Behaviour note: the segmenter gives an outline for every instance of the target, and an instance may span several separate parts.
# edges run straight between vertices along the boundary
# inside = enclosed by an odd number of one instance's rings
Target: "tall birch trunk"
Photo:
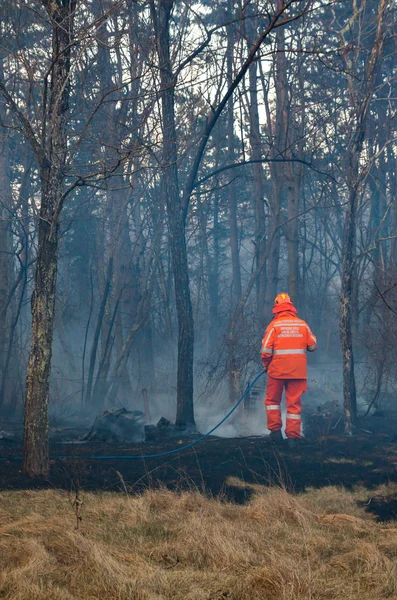
[[[70,54],[74,8],[74,2],[63,4],[54,1],[48,5],[48,11],[52,24],[52,56],[53,64],[51,76],[50,95],[47,119],[46,154],[40,165],[41,184],[42,188],[34,291],[32,299],[32,340],[27,370],[25,408],[23,459],[23,469],[30,476],[49,476],[48,425],[48,412],[54,317],[59,235],[59,217],[62,204],[67,146],[66,128],[69,99]]]

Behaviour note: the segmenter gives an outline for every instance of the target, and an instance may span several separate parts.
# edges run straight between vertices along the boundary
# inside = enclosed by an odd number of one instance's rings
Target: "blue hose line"
[[[208,437],[224,423],[235,411],[244,400],[257,381],[264,375],[266,371],[261,371],[248,386],[244,393],[236,404],[217,425],[215,425],[212,429],[195,440],[183,446],[164,452],[145,455],[114,455],[92,456],[77,455],[65,456],[58,456],[54,458],[58,459],[83,460],[104,460],[127,459],[131,460],[159,458],[175,454],[192,447],[199,443]],[[13,457],[11,458],[1,458],[0,460],[21,460],[21,457]]]

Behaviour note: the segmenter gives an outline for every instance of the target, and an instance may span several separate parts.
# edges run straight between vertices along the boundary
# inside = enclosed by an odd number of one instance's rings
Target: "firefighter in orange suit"
[[[307,387],[307,366],[306,351],[313,352],[317,347],[317,341],[306,322],[298,317],[297,312],[288,294],[282,293],[276,297],[273,311],[274,317],[267,329],[262,342],[261,357],[263,365],[268,375],[265,403],[267,418],[267,424],[271,439],[276,442],[281,442],[283,438],[281,433],[282,423],[280,404],[284,387],[286,391],[286,435],[291,446],[295,445],[295,440],[301,438],[301,398]]]

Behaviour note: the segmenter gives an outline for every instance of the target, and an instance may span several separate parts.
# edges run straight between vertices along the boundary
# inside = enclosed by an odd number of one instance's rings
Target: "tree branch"
[[[290,162],[295,163],[299,163],[309,167],[318,173],[327,176],[335,182],[337,181],[333,176],[326,172],[322,171],[317,168],[312,164],[302,159],[266,158],[258,160],[251,160],[243,161],[236,163],[224,166],[212,171],[205,176],[195,182],[193,188],[194,189],[198,187],[206,181],[219,174],[225,171],[247,165],[255,164],[270,163],[285,163]]]
[[[390,305],[387,301],[384,295],[379,289],[379,288],[376,282],[374,280],[374,284],[377,291],[382,300],[390,311],[397,315],[397,313]]]
[[[188,209],[191,195],[194,188],[196,179],[201,162],[203,154],[213,129],[230,98],[245,76],[261,45],[272,30],[279,26],[283,26],[298,19],[305,13],[313,0],[308,1],[303,11],[289,18],[286,18],[279,22],[279,19],[292,4],[294,0],[290,0],[274,14],[266,28],[265,28],[252,46],[247,58],[223,97],[215,111],[208,117],[207,124],[201,137],[193,164],[188,178],[183,196],[182,205],[183,217],[186,219]]]
[[[20,128],[25,137],[29,142],[36,156],[41,167],[47,162],[47,158],[44,149],[37,139],[32,126],[28,119],[18,107],[15,101],[8,91],[3,80],[0,78],[0,92],[3,96],[7,104],[20,125]]]

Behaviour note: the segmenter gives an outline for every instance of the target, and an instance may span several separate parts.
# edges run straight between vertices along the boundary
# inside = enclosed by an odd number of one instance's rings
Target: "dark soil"
[[[21,445],[0,440],[0,490],[52,487],[72,489],[76,486],[84,490],[112,491],[121,490],[137,493],[148,487],[165,486],[171,489],[198,489],[209,495],[220,496],[239,503],[245,502],[252,494],[251,483],[284,485],[289,489],[299,492],[308,487],[322,487],[332,485],[339,485],[350,488],[360,484],[371,490],[384,483],[397,482],[397,443],[390,443],[390,436],[377,435],[349,438],[329,437],[312,444],[304,444],[291,451],[285,445],[274,447],[266,437],[225,439],[209,438],[190,449],[162,458],[133,460],[121,457],[127,455],[140,455],[161,452],[186,443],[190,439],[172,440],[164,442],[136,444],[132,446],[96,443],[62,444],[58,442],[51,444],[50,452],[52,457],[49,481],[27,479],[21,472]],[[369,490],[367,510],[373,512],[381,520],[397,518],[397,497],[381,497],[377,494],[372,498]],[[107,459],[91,458],[109,455],[116,457]],[[232,478],[240,480],[238,484]]]

